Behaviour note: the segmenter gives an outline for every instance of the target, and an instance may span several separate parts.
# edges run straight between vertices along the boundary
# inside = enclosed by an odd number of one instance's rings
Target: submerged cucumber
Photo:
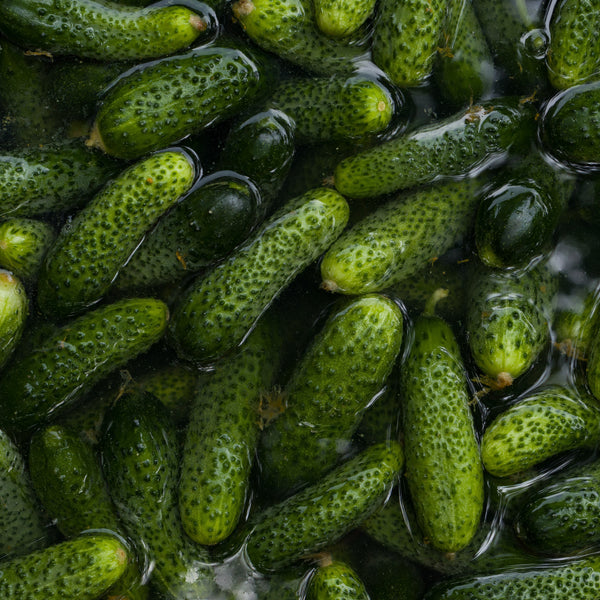
[[[311,577],[308,584],[306,600],[369,600],[369,596],[365,587],[358,575],[350,566],[338,561],[334,561],[327,565],[320,566]]]
[[[29,303],[25,288],[22,282],[8,271],[0,268],[0,370],[6,364],[13,353],[23,333],[28,313]]]

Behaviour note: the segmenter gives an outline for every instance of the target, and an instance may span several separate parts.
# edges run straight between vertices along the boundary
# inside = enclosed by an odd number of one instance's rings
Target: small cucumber
[[[403,330],[403,316],[397,305],[386,297],[375,295],[367,295],[343,303],[327,320],[294,370],[283,392],[287,408],[266,429],[262,437],[259,456],[263,486],[280,495],[315,482],[335,465],[348,450],[353,435],[367,406],[382,388],[391,371],[401,346]]]
[[[77,401],[97,382],[109,373],[119,368],[159,340],[165,331],[168,315],[167,307],[160,300],[135,298],[116,302],[89,312],[59,328],[51,334],[36,348],[3,371],[0,380],[0,422],[7,428],[20,430],[29,429],[60,412]]]
[[[315,17],[318,28],[326,35],[333,38],[343,38],[356,33],[365,22],[374,13],[376,2],[375,0],[313,0],[314,4]]]
[[[165,151],[153,155],[128,168],[102,190],[61,231],[47,256],[38,281],[38,305],[45,315],[57,318],[69,316],[82,312],[99,301],[106,293],[120,270],[140,243],[146,233],[166,210],[175,204],[181,195],[191,187],[195,176],[195,168],[189,156],[184,151]]]
[[[13,353],[23,333],[29,309],[29,302],[23,282],[8,271],[0,268],[0,370],[6,364]]]
[[[306,595],[306,600],[369,600],[369,596],[363,583],[356,572],[348,565],[338,561],[334,561],[329,564],[318,567],[309,580]]]
[[[525,140],[529,141],[534,119],[531,107],[515,98],[500,98],[467,108],[465,111],[395,138],[356,155],[342,160],[335,169],[335,186],[340,193],[353,198],[373,197],[433,181],[436,177],[463,175]]]
[[[487,471],[495,476],[504,477],[524,471],[545,460],[562,452],[582,448],[594,448],[600,435],[600,410],[591,397],[587,401],[573,390],[557,385],[552,385],[528,394],[497,417],[487,426],[482,439],[481,448],[483,463]]]
[[[131,60],[137,61],[168,55],[187,47],[198,39],[211,26],[214,15],[210,12],[203,13],[195,12],[184,6],[158,6],[141,9],[121,6],[108,0],[5,0],[0,7],[0,30],[8,39],[21,46],[57,55],[66,54],[106,61]],[[199,10],[207,7],[199,3],[194,7]]]
[[[246,554],[253,566],[261,572],[275,570],[292,563],[309,554],[313,553],[338,540],[368,517],[382,504],[389,493],[403,466],[404,459],[401,446],[393,441],[371,446],[323,477],[315,484],[257,514],[251,525],[251,530],[246,541]]]
[[[558,346],[567,356],[573,356],[579,360],[586,361],[589,357],[589,351],[600,322],[600,308],[598,304],[598,294],[594,289],[582,298],[575,298],[572,305],[556,312],[553,324],[553,328]]]
[[[180,357],[199,362],[214,361],[240,344],[258,318],[297,274],[317,258],[340,234],[348,219],[349,208],[344,198],[332,189],[318,188],[290,201],[279,210],[247,241],[224,262],[195,281],[175,309],[170,329],[171,339]]]

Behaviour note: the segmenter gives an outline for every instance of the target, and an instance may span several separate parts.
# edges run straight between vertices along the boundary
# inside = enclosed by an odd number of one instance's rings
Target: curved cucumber
[[[97,382],[109,373],[125,364],[160,339],[165,331],[168,315],[167,307],[161,301],[152,299],[126,299],[92,311],[64,325],[48,336],[40,345],[4,371],[0,380],[0,396],[3,400],[0,406],[0,421],[6,428],[21,430],[28,429],[53,416],[77,401]]]
[[[314,0],[315,17],[318,28],[326,35],[333,38],[339,38],[349,36],[357,32],[366,20],[373,14],[376,4],[376,0]]]
[[[5,0],[0,7],[0,30],[8,39],[21,46],[58,55],[67,54],[107,61],[126,60],[141,60],[167,55],[187,47],[207,30],[212,19],[211,13],[199,14],[183,6],[159,6],[140,9],[122,6],[107,0]]]
[[[308,584],[306,596],[307,600],[369,600],[369,596],[363,583],[356,572],[349,565],[336,561],[328,565],[319,567],[312,576]]]
[[[39,277],[38,286],[38,305],[45,314],[55,317],[64,317],[79,313],[101,300],[108,290],[118,273],[150,228],[167,209],[176,203],[180,196],[191,187],[195,174],[195,169],[189,156],[181,151],[165,151],[154,155],[128,168],[91,200],[59,234],[47,257]]]
[[[344,198],[331,189],[318,188],[290,201],[278,211],[247,241],[224,262],[194,282],[175,310],[170,330],[171,338],[180,356],[199,362],[213,361],[239,345],[258,318],[297,274],[318,257],[339,235],[347,222],[349,209]]]
[[[266,488],[280,494],[316,481],[336,464],[347,450],[353,435],[367,406],[382,388],[392,368],[401,347],[403,328],[403,318],[399,308],[390,300],[382,296],[368,295],[346,302],[330,316],[295,369],[284,391],[286,409],[265,430],[260,447],[261,477]]]
[[[0,269],[0,370],[6,364],[13,353],[23,333],[28,313],[29,303],[25,288],[22,282],[8,271]]]

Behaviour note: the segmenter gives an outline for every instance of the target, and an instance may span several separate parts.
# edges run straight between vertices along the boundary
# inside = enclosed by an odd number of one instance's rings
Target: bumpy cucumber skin
[[[284,396],[287,407],[267,428],[262,436],[259,455],[263,485],[268,489],[281,494],[316,481],[336,464],[347,448],[367,405],[382,388],[391,371],[401,346],[403,330],[403,317],[396,304],[384,296],[368,295],[345,303],[331,315],[295,369],[284,391]]]
[[[145,234],[165,211],[177,202],[180,196],[191,187],[195,174],[195,168],[189,156],[183,152],[165,151],[151,156],[130,167],[108,185],[62,229],[47,256],[38,281],[38,305],[45,314],[55,318],[70,316],[81,312],[98,302],[107,292],[116,276]]]
[[[314,0],[315,19],[318,27],[325,35],[334,38],[338,38],[348,36],[358,31],[363,24],[373,13],[376,4],[375,0],[354,0],[350,2],[346,2],[341,0]]]
[[[6,433],[0,430],[0,504],[2,508],[0,515],[0,530],[1,536],[0,557],[26,553],[45,546],[47,542],[47,533],[23,458],[17,448]]]
[[[0,369],[8,362],[22,336],[29,309],[29,303],[25,288],[21,280],[14,276],[8,271],[0,269]]]
[[[14,216],[33,217],[49,213],[73,210],[81,205],[113,175],[117,173],[120,167],[118,163],[99,152],[92,152],[77,143],[55,144],[0,154],[0,217]]]
[[[439,176],[454,176],[468,173],[495,154],[505,152],[521,139],[530,139],[529,134],[534,121],[531,109],[514,98],[503,98],[473,106],[461,113],[401,136],[341,161],[335,169],[335,186],[340,193],[353,198],[372,197],[429,182]]]
[[[335,561],[328,565],[319,567],[312,576],[307,587],[307,600],[369,600],[369,596],[365,587],[358,575],[350,566],[338,561]]]
[[[324,78],[294,79],[282,82],[268,101],[269,107],[281,110],[293,119],[296,127],[296,140],[300,143],[313,143],[321,141],[358,139],[383,132],[389,125],[396,108],[392,95],[383,83],[373,78],[358,74],[350,77],[338,76]]]
[[[414,87],[424,82],[431,73],[440,40],[447,4],[445,0],[410,0],[403,2],[392,0],[383,0],[380,4],[378,17],[373,36],[373,62],[383,70],[395,84],[401,87]]]
[[[591,398],[587,402],[575,392],[561,386],[551,386],[528,395],[496,418],[486,429],[483,435],[481,449],[483,462],[487,471],[495,476],[504,477],[526,470],[548,458],[565,451],[579,448],[594,447],[600,434],[600,411]]]
[[[406,477],[420,527],[432,546],[447,552],[455,552],[465,547],[474,536],[479,525],[484,503],[483,469],[470,408],[466,374],[457,342],[451,329],[441,318],[424,314],[414,324],[412,345],[401,371],[401,388],[403,396],[403,425],[407,468]]]
[[[163,148],[192,133],[197,133],[207,126],[231,117],[257,98],[264,90],[269,78],[266,67],[252,57],[249,53],[235,49],[212,46],[142,65],[118,81],[106,94],[95,120],[89,143],[116,157],[130,159],[139,157],[148,152]]]
[[[279,361],[279,353],[275,339],[278,335],[266,314],[259,322],[236,356],[217,365],[216,371],[202,376],[194,401],[187,430],[179,486],[179,504],[182,523],[187,535],[200,544],[213,545],[227,538],[237,525],[248,497],[250,472],[260,432],[259,402],[262,394],[271,388]]]
[[[599,558],[590,558],[550,567],[523,567],[497,574],[471,577],[440,584],[425,595],[424,600],[504,600],[508,598],[526,598],[530,600],[594,600],[600,591],[600,562]]]
[[[595,79],[600,69],[600,3],[596,0],[561,0],[554,5],[549,25],[550,41],[546,56],[549,80],[556,89],[563,89]]]
[[[56,54],[67,54],[107,61],[148,59],[167,55],[187,47],[208,27],[209,16],[198,14],[182,6],[168,6],[137,9],[119,6],[112,2],[101,0],[6,0],[0,7],[0,30],[12,41],[24,47]]]
[[[246,553],[251,563],[260,571],[270,571],[283,567],[336,541],[367,518],[383,503],[403,466],[404,458],[401,446],[393,441],[372,446],[327,474],[320,481],[283,501],[268,508],[256,516],[250,533],[246,541]]]
[[[80,600],[96,600],[114,584],[125,572],[128,562],[128,550],[118,538],[107,534],[94,534],[81,536],[3,563],[0,568],[0,594],[4,600],[35,600],[40,597],[49,600],[63,600],[67,598],[76,598]]]
[[[166,329],[168,310],[165,304],[158,300],[133,298],[116,302],[110,305],[91,311],[59,328],[38,347],[20,360],[5,369],[0,380],[0,395],[3,399],[0,409],[0,422],[9,429],[23,430],[28,429],[53,416],[77,401],[99,380],[147,349],[161,338]]]
[[[288,202],[278,211],[246,242],[225,261],[195,282],[175,309],[170,329],[171,340],[180,356],[199,362],[207,362],[218,358],[239,345],[253,324],[291,280],[315,259],[338,237],[348,220],[349,210],[346,200],[336,192],[325,188],[318,188]]]
[[[556,336],[556,341],[560,348],[569,356],[574,356],[580,360],[587,360],[592,341],[600,322],[600,311],[598,307],[598,299],[596,293],[593,291],[588,293],[570,308],[557,311],[552,325]]]
[[[328,290],[348,294],[356,294],[380,291],[414,275],[420,270],[426,267],[428,262],[438,257],[462,239],[470,230],[476,213],[482,181],[476,178],[454,182],[438,184],[391,200],[357,223],[337,239],[326,253],[321,264],[323,287]]]

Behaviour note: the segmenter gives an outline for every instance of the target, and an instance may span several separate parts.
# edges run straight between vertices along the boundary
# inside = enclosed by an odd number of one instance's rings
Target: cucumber
[[[246,540],[245,552],[252,565],[261,572],[279,569],[323,548],[339,539],[366,519],[383,503],[403,466],[404,459],[401,446],[394,441],[371,446],[324,476],[320,481],[281,502],[259,512],[251,523],[251,530]]]
[[[401,391],[403,398],[403,425],[406,459],[406,478],[420,528],[433,547],[445,552],[456,552],[467,546],[478,529],[484,505],[483,469],[472,416],[469,405],[470,399],[466,375],[459,347],[451,328],[440,318],[434,315],[432,304],[414,323],[412,345],[401,369]]]
[[[276,494],[281,495],[317,481],[334,466],[347,451],[354,433],[366,408],[383,386],[392,369],[402,343],[403,317],[397,305],[386,297],[375,295],[367,295],[344,303],[331,314],[294,370],[283,392],[287,407],[265,430],[261,440],[259,456],[263,486]]]
[[[598,296],[596,291],[592,290],[583,297],[575,299],[573,305],[556,312],[553,324],[553,328],[559,348],[569,356],[574,356],[579,360],[586,361],[589,357],[589,351],[594,336],[598,329],[600,314],[598,307]]]
[[[504,477],[524,471],[557,454],[570,450],[594,447],[600,434],[600,410],[592,398],[581,397],[576,391],[557,385],[552,385],[529,393],[493,420],[487,427],[482,438],[481,449],[483,463],[487,471],[496,477]]]
[[[29,303],[23,283],[9,271],[0,268],[0,370],[4,367],[13,353],[23,333],[29,309]]]
[[[329,564],[318,567],[308,582],[306,597],[307,600],[369,600],[369,596],[363,583],[356,572],[348,565],[339,561],[334,561]]]
[[[318,257],[339,235],[347,222],[349,208],[344,198],[331,189],[318,188],[290,201],[279,210],[247,241],[234,252],[227,260],[196,280],[187,291],[175,309],[170,329],[170,338],[178,354],[183,358],[198,362],[214,361],[240,344],[258,318],[297,274]]]
[[[359,294],[379,291],[395,285],[424,269],[431,260],[435,259],[461,240],[470,230],[474,219],[482,183],[481,177],[454,182],[442,183],[396,197],[374,211],[341,235],[327,251],[321,264],[322,287],[329,291],[347,294]]]
[[[165,211],[176,203],[180,196],[190,188],[195,177],[195,168],[188,154],[182,151],[165,151],[153,155],[129,167],[93,198],[59,234],[47,257],[39,276],[38,287],[38,305],[44,314],[56,318],[62,318],[82,312],[102,299],[123,266],[142,240],[145,234]]]
[[[80,600],[95,600],[103,595],[125,572],[129,558],[129,551],[120,539],[112,535],[100,533],[94,533],[63,542],[4,563],[0,567],[0,594],[4,600],[63,600],[67,598],[76,598]]]
[[[51,225],[43,221],[23,218],[10,218],[0,223],[0,267],[8,269],[27,284],[32,284],[35,280],[46,254],[56,238],[56,231]]]
[[[463,175],[484,164],[513,147],[531,139],[530,133],[534,122],[531,107],[515,98],[499,98],[471,107],[460,113],[392,139],[341,161],[335,169],[335,187],[341,193],[354,199],[381,195],[433,181],[436,177]]]
[[[106,61],[131,60],[139,61],[171,54],[188,46],[198,40],[201,34],[210,32],[214,15],[210,12],[202,13],[193,11],[183,6],[159,6],[139,9],[121,6],[108,0],[5,0],[0,7],[0,30],[8,39],[21,46],[57,55],[66,54]],[[206,7],[200,3],[194,7],[199,11]]]
[[[159,300],[134,298],[116,302],[89,312],[59,328],[45,339],[39,346],[3,371],[0,380],[0,397],[4,398],[0,406],[0,423],[8,429],[21,430],[29,429],[54,416],[79,400],[97,382],[109,373],[119,368],[159,340],[165,331],[168,314],[167,307]]]
[[[342,38],[355,34],[373,13],[375,9],[376,0],[314,0],[314,5],[315,17],[318,28],[326,35],[333,38]]]
[[[588,386],[592,393],[597,399],[600,398],[600,344],[597,337],[593,337],[590,343],[588,361],[586,367],[586,374]]]
[[[271,76],[262,58],[258,60],[247,50],[243,52],[234,48],[212,46],[193,50],[187,53],[140,65],[118,80],[105,94],[93,125],[88,144],[99,148],[113,156],[129,159],[137,158],[151,151],[163,148],[190,134],[196,133],[213,124],[233,116],[255,100],[269,86]]]

